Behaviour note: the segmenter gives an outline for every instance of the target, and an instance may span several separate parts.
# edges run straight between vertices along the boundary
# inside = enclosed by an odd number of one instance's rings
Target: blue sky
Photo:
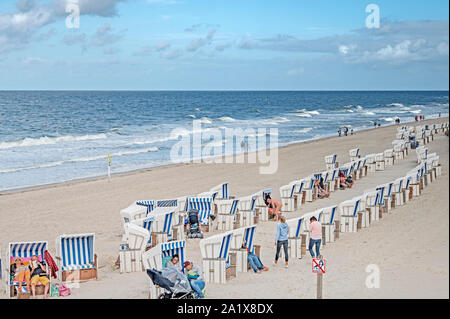
[[[347,0],[337,1],[191,0],[67,0],[78,3],[81,15],[79,28],[67,29],[66,24],[65,0],[8,0],[0,2],[0,89],[7,90],[11,89],[166,90],[418,90],[448,90],[448,38],[448,1],[437,0],[427,1],[367,1]],[[366,6],[373,3],[379,6],[381,15],[380,29],[366,28]]]

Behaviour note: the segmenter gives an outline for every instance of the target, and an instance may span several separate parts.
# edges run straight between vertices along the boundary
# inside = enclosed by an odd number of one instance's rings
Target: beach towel
[[[50,269],[51,276],[54,278],[57,278],[57,273],[59,269],[58,268],[56,264],[47,249],[44,253],[44,258],[46,262]]]

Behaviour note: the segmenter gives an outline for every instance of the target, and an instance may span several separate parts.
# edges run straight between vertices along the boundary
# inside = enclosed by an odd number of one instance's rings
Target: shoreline
[[[87,182],[101,181],[109,179],[107,175],[100,175],[98,176],[86,177],[51,183],[4,190],[0,190],[0,197],[13,194],[18,194],[30,192],[38,190],[55,188],[65,186],[70,186],[75,184],[79,184]],[[210,160],[218,157],[207,157],[202,159],[202,162],[198,163],[194,163],[193,161],[180,163],[169,163],[143,168],[136,169],[128,171],[111,173],[111,179],[114,177],[119,177],[137,175],[156,170],[160,170],[169,168],[176,167],[200,164],[207,164],[203,161],[206,159]],[[449,117],[438,117],[434,118],[431,118],[417,122],[413,120],[404,122],[399,124],[387,124],[383,126],[377,127],[364,128],[354,131],[353,135],[364,132],[369,132],[373,130],[381,129],[413,123],[417,123],[416,125],[428,124],[433,121],[440,120],[449,119]],[[326,141],[335,138],[343,138],[353,136],[349,135],[347,136],[325,136],[317,138],[313,138],[306,140],[289,142],[277,148],[280,150],[298,145],[305,145],[320,141]],[[221,156],[224,158],[235,157],[241,155],[247,156],[256,152],[253,151],[249,153],[245,152],[231,155]],[[267,149],[263,149],[262,152],[269,150]],[[248,164],[247,162],[242,164]]]

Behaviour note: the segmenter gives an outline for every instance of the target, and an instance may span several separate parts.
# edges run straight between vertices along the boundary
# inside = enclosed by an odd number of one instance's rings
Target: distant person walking
[[[241,151],[244,152],[245,150],[245,144],[244,140],[242,140],[240,146],[241,144]]]
[[[377,121],[375,119],[374,124],[374,128],[378,127],[377,126]]]
[[[279,258],[279,254],[282,246],[283,246],[285,257],[285,267],[288,268],[288,243],[289,227],[286,223],[286,219],[283,215],[282,217],[281,215],[280,222],[277,226],[276,239],[275,237],[276,254],[274,264],[275,266],[277,263]]]
[[[309,251],[313,259],[314,258],[319,258],[320,254],[320,247],[322,239],[322,227],[321,223],[317,221],[316,216],[315,218],[314,216],[310,218],[310,223],[309,230],[310,234]],[[315,245],[316,254],[315,255],[313,249]]]
[[[348,134],[348,128],[346,127],[344,127],[344,135],[347,136]]]
[[[338,130],[338,134],[340,138],[341,137],[342,131],[340,127]]]
[[[418,120],[418,116],[416,114],[415,119],[416,123]]]

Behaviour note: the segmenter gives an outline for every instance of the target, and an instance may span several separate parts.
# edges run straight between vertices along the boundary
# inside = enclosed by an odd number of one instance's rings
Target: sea
[[[337,135],[338,127],[347,126],[356,132],[374,127],[374,121],[382,126],[393,125],[397,116],[402,123],[414,121],[415,116],[423,115],[427,119],[449,116],[449,91],[0,91],[0,191],[4,191],[94,177],[106,176],[108,172],[108,159],[111,155],[110,170],[112,174],[166,165],[175,164],[171,152],[176,143],[197,133],[192,122],[200,123],[202,144],[211,141],[210,132],[232,129],[254,129],[256,137],[267,130],[268,140],[249,147],[250,151],[267,148],[270,139],[276,137],[279,146]],[[214,140],[215,147],[223,147],[224,153],[229,154],[224,146],[227,142],[225,138],[221,141]],[[236,145],[230,152],[238,153],[246,150],[235,140]],[[188,161],[193,158],[187,156],[181,160]]]

